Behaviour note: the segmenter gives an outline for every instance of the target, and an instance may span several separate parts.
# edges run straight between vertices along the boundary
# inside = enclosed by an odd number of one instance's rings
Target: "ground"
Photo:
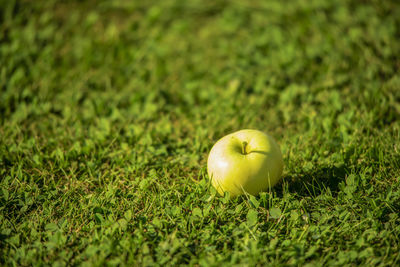
[[[270,264],[274,266],[394,266],[400,264],[400,7],[398,1],[280,0],[263,1],[221,0],[108,1],[0,0],[0,264],[25,266],[70,265],[137,265],[264,266]],[[258,196],[220,197],[210,185],[206,170],[208,152],[217,140],[227,134],[245,128],[259,129],[272,135],[281,147],[285,163],[282,181],[273,189]]]

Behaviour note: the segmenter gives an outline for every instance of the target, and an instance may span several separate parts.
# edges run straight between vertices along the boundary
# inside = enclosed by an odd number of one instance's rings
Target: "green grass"
[[[270,264],[276,266],[394,266],[400,264],[400,6],[397,1],[343,1],[339,0],[247,1],[238,0],[192,1],[56,1],[0,0],[0,265],[44,266],[82,265],[139,265],[264,266]],[[282,182],[271,190],[256,197],[220,198],[209,184],[206,172],[206,160],[212,145],[222,136],[244,128],[254,128],[270,133],[281,146],[285,164]]]

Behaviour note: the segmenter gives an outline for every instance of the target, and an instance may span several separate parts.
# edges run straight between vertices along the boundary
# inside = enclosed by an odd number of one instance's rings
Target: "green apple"
[[[240,195],[246,192],[252,195],[255,195],[272,187],[280,180],[283,168],[283,158],[279,147],[272,137],[258,130],[253,130],[247,129],[235,132],[220,139],[212,148],[209,155],[207,164],[208,174],[212,184],[222,196],[226,191],[230,193],[231,197]]]

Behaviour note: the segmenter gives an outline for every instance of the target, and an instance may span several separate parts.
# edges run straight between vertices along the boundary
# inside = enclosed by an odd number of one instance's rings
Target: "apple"
[[[283,158],[279,146],[272,137],[267,134],[257,130],[245,129],[227,135],[216,142],[209,154],[207,164],[208,175],[212,184],[221,195],[229,191],[231,198],[240,195],[246,192],[252,195],[256,195],[273,187],[280,180],[283,168]]]

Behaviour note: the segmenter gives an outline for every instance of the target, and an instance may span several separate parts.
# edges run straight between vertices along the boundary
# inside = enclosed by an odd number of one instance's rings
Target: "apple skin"
[[[258,130],[246,129],[229,134],[217,141],[210,151],[207,163],[208,174],[212,184],[222,196],[226,190],[233,197],[243,194],[246,192],[252,195],[257,195],[261,192],[269,189],[279,182],[283,168],[283,158],[279,146],[272,137]]]

